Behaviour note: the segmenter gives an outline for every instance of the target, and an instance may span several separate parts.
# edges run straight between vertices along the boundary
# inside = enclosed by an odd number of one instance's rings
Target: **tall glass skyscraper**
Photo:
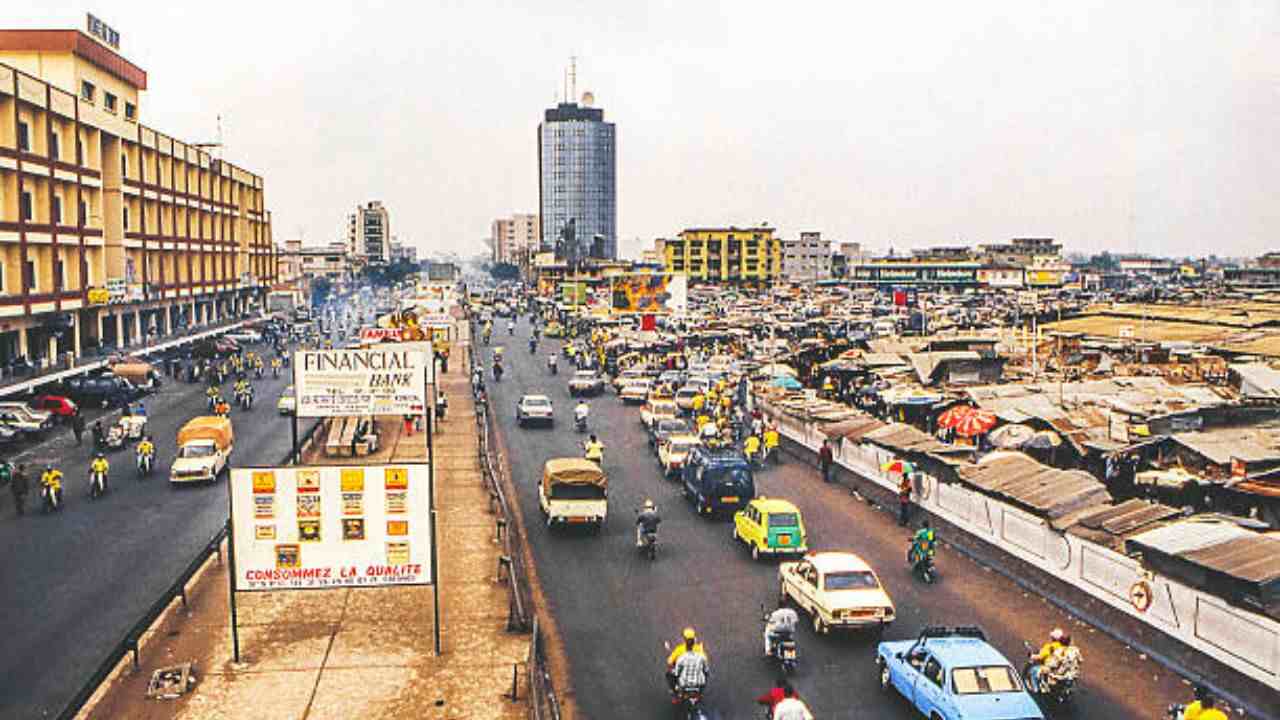
[[[615,125],[604,121],[603,109],[591,107],[589,97],[583,104],[563,103],[547,110],[538,131],[539,183],[543,251],[555,251],[557,256],[571,261],[591,256],[613,259],[617,258]],[[571,244],[563,242],[565,227],[572,225],[574,240]],[[599,246],[592,248],[597,235],[600,239]]]

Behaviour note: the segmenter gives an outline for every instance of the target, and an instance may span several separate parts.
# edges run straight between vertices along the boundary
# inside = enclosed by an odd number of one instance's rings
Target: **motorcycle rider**
[[[90,466],[91,480],[92,483],[93,475],[101,474],[101,491],[105,493],[107,486],[109,468],[109,464],[103,452],[98,452]]]
[[[1073,645],[1071,636],[1068,632],[1064,631],[1060,640],[1061,647],[1049,658],[1045,665],[1046,678],[1050,680],[1050,686],[1065,682],[1073,682],[1079,677],[1082,661],[1082,655],[1078,647]]]
[[[920,529],[915,533],[912,543],[912,567],[925,557],[932,557],[935,551],[936,535],[931,527],[927,518],[922,521]]]
[[[557,356],[554,354],[550,354],[548,358],[547,362],[549,370],[554,374],[556,373],[557,369]]]
[[[47,464],[45,469],[41,476],[41,481],[42,493],[50,493],[61,505],[62,489],[62,479],[63,475],[61,471],[54,468],[51,464]]]
[[[25,515],[25,500],[29,490],[29,481],[26,475],[26,471],[25,464],[20,463],[9,472],[9,477],[10,489],[13,496],[15,508],[18,515]],[[9,468],[9,464],[5,462],[4,467]]]
[[[768,616],[764,632],[764,657],[771,657],[773,653],[773,643],[787,637],[793,637],[799,622],[798,615],[795,610],[787,606],[785,600],[780,598],[776,609]]]
[[[102,425],[101,420],[96,420],[92,428],[92,432],[94,440],[94,446],[99,449],[105,446],[106,432]]]
[[[575,422],[585,428],[590,411],[588,403],[584,400],[579,400],[579,401],[574,410]]]
[[[598,466],[602,466],[603,458],[604,445],[598,440],[596,435],[592,434],[589,439],[584,445],[585,451],[584,459],[595,462]]]
[[[1032,691],[1037,693],[1041,692],[1041,674],[1045,672],[1046,666],[1055,655],[1063,646],[1062,642],[1065,632],[1060,628],[1054,628],[1049,635],[1049,640],[1043,645],[1038,653],[1031,655],[1030,659],[1033,663],[1029,678]]]
[[[788,684],[784,684],[782,688],[783,696],[772,708],[772,720],[813,720],[813,716],[807,706],[796,694],[793,688]]]
[[[705,687],[708,670],[708,657],[703,645],[698,639],[695,631],[691,626],[682,631],[682,641],[672,650],[667,659],[667,679],[669,685],[674,692],[677,688],[691,687],[677,680],[683,679],[681,670],[695,674],[697,669],[701,670],[702,684],[698,687]],[[677,669],[682,659],[687,656],[697,659],[689,661],[694,667],[687,665],[682,669]]]
[[[514,320],[510,320],[508,324],[509,334],[514,335],[516,324]]]
[[[138,462],[138,467],[141,468],[144,458],[152,462],[154,458],[155,447],[150,435],[145,435],[135,448]]]
[[[750,435],[744,440],[743,451],[749,464],[753,466],[757,466],[757,455],[759,452],[761,443],[759,437],[755,435]]]
[[[1178,716],[1178,720],[1227,720],[1226,714],[1217,708],[1216,699],[1209,693],[1208,689],[1202,686],[1194,687],[1195,701],[1187,705]]]
[[[537,340],[536,336],[531,336],[529,340],[529,346],[530,354],[536,353],[537,345]]]
[[[271,363],[273,377],[279,377],[280,372],[283,362],[280,357],[273,357]]]
[[[636,547],[643,547],[644,543],[644,537],[647,535],[656,535],[661,518],[652,499],[645,499],[642,511],[638,514],[636,524]]]

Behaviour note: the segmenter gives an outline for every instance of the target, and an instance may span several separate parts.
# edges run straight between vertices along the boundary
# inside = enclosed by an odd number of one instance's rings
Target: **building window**
[[[54,288],[57,292],[63,290],[65,285],[65,270],[63,260],[56,260],[54,264],[54,273],[53,277],[54,283]]]
[[[24,272],[24,279],[27,292],[33,292],[37,290],[35,260],[28,260],[25,265]]]
[[[57,225],[62,223],[62,199],[58,196],[54,195],[52,199],[52,205],[51,220],[53,224]]]
[[[81,98],[85,101],[92,103],[94,102],[96,89],[94,85],[87,81],[82,81],[81,88]]]
[[[4,282],[4,269],[3,265],[0,265],[0,295],[6,294]]]
[[[136,120],[136,106],[133,104],[126,101],[125,104],[124,115],[127,120]]]
[[[60,137],[56,134],[52,134],[50,137],[50,149],[49,156],[55,160],[60,160]]]
[[[20,198],[20,218],[24,221],[31,221],[33,217],[33,197],[31,191],[23,191]]]
[[[19,120],[18,125],[18,147],[19,151],[30,152],[30,138],[29,127],[27,123]]]
[[[128,177],[128,164],[127,155],[121,153],[121,173],[122,177]]]
[[[127,232],[130,226],[129,223],[129,208],[125,206],[122,210],[123,229]]]
[[[104,92],[104,106],[107,111],[113,113],[117,112],[117,100],[116,96],[108,92]]]
[[[78,201],[78,223],[82,226],[87,224],[88,218],[87,203],[83,200]]]

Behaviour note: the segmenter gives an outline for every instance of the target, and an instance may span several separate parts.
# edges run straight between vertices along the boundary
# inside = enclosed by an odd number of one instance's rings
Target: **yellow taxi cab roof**
[[[800,513],[799,509],[791,502],[780,498],[775,498],[763,496],[759,496],[750,501],[749,503],[765,513],[784,512]]]
[[[679,434],[674,434],[667,437],[667,442],[679,442],[700,443],[700,438],[697,436],[690,433],[681,433]]]

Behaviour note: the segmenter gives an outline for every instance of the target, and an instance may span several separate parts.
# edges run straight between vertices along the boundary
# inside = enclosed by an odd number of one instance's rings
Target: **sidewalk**
[[[127,669],[106,685],[79,717],[145,720],[165,718],[261,719],[418,718],[488,718],[513,720],[527,716],[524,664],[530,636],[506,633],[507,589],[495,581],[501,547],[494,542],[495,528],[477,459],[474,406],[464,368],[455,368],[439,380],[449,399],[449,413],[434,441],[443,655],[433,654],[432,587],[318,590],[272,593],[242,593],[237,596],[242,664],[232,664],[226,567],[214,559],[192,583],[190,612],[175,604],[143,641],[140,672]],[[193,660],[198,682],[189,694],[177,700],[147,700],[144,691],[154,669]],[[361,462],[425,458],[420,434],[402,438],[398,421],[379,423],[383,436],[379,453]],[[303,457],[310,464],[342,464],[350,459],[326,459],[316,450]],[[506,698],[519,664],[519,703]]]

